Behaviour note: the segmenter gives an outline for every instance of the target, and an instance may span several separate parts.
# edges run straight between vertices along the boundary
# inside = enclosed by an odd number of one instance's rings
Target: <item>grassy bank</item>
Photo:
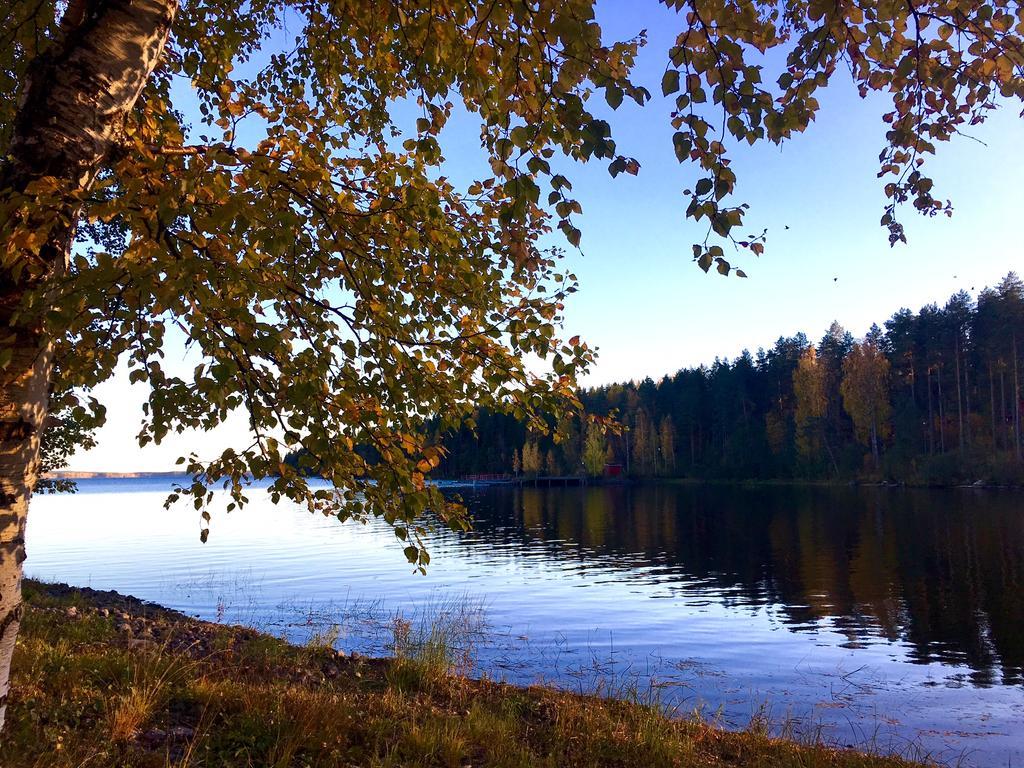
[[[544,688],[520,688],[453,675],[443,635],[412,637],[399,630],[400,659],[378,660],[340,655],[330,647],[330,637],[301,648],[247,629],[205,623],[120,595],[28,582],[26,586],[27,605],[16,656],[7,727],[0,748],[0,764],[6,768],[197,766],[335,766],[523,766],[704,766],[772,766],[889,768],[910,765],[902,761],[774,739],[762,732],[727,733],[697,722],[667,719],[654,706],[578,696]]]

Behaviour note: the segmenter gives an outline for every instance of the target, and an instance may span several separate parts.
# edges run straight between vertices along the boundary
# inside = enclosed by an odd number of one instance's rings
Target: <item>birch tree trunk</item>
[[[995,416],[996,412],[994,394],[994,381],[993,366],[990,357],[988,367],[990,390],[990,422],[994,451],[998,450],[998,442]]]
[[[957,339],[954,347],[955,359],[956,389],[957,400],[958,434],[959,450],[962,455],[964,452],[965,444],[964,423],[962,405],[961,371],[960,366],[960,354],[959,339]]]
[[[937,385],[939,424],[940,448],[940,453],[944,454],[946,452],[945,435],[945,427],[944,423],[945,417],[943,392],[942,389],[942,367],[938,365],[936,375]]]
[[[1014,436],[1015,454],[1017,461],[1021,461],[1020,396],[1020,389],[1018,371],[1016,332],[1012,335],[1013,353],[1012,357],[1014,369],[1014,409],[1013,413],[1014,421]]]
[[[932,369],[929,365],[926,371],[927,377],[928,411],[928,451],[931,456],[934,452],[934,420],[932,400],[932,387],[931,383]]]
[[[41,435],[46,416],[52,366],[52,345],[45,328],[46,301],[27,314],[21,304],[27,293],[45,291],[49,281],[65,272],[79,211],[74,194],[90,187],[116,140],[124,120],[161,57],[177,7],[177,0],[71,0],[61,22],[59,36],[29,67],[6,159],[0,166],[0,192],[8,199],[29,193],[32,183],[49,177],[55,184],[59,203],[45,208],[29,204],[27,217],[18,226],[54,225],[38,254],[27,251],[4,254],[0,274],[0,320],[10,334],[3,347],[10,359],[0,373],[0,686],[0,729],[6,714],[10,667],[20,622],[22,564],[25,558],[25,534],[30,495],[37,479]]]
[[[965,435],[965,443],[968,449],[973,445],[973,437],[971,395],[971,387],[969,378],[970,370],[970,366],[966,357],[963,372],[963,386],[966,418],[964,423]]]
[[[1001,417],[1003,429],[1000,431],[1009,430],[1009,423],[1007,419],[1006,412],[1005,374],[1005,361],[1000,361],[1000,381],[1001,403]],[[1004,449],[1008,450],[1010,445],[1009,434],[1004,435]]]

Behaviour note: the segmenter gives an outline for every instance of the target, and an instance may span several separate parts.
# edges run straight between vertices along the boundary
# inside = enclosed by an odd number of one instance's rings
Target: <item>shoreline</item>
[[[787,487],[798,488],[875,488],[937,490],[1000,490],[1017,491],[1024,490],[1024,485],[990,482],[985,481],[936,483],[898,480],[840,479],[802,479],[798,478],[730,479],[685,477],[641,477],[606,483],[600,478],[589,479],[584,487],[607,487],[612,488],[669,485],[757,488]],[[60,470],[47,473],[41,479],[51,481],[106,480],[156,480],[189,476],[185,473],[173,471],[141,472],[127,471],[119,472],[69,471]],[[471,484],[481,487],[518,485],[524,487],[532,487],[529,481],[518,482],[478,480]],[[460,478],[436,477],[432,481],[460,485],[471,482]]]
[[[647,483],[640,481],[638,485],[651,484],[732,486],[756,488],[763,487],[808,487],[831,488],[883,488],[905,490],[1024,490],[1024,486],[1015,484],[1002,484],[979,481],[959,483],[924,483],[901,481],[879,481],[848,479],[826,480],[794,479],[758,479],[728,480],[693,478],[657,478]]]
[[[131,767],[288,765],[303,766],[617,766],[630,768],[653,765],[744,768],[748,766],[903,768],[914,763],[821,744],[809,745],[772,737],[762,728],[737,732],[718,729],[701,721],[668,718],[654,703],[581,695],[542,686],[520,687],[456,673],[442,637],[413,638],[396,627],[396,658],[370,658],[335,650],[330,637],[299,647],[252,629],[205,622],[161,606],[117,593],[25,580],[26,604],[0,761],[7,768],[88,764]]]

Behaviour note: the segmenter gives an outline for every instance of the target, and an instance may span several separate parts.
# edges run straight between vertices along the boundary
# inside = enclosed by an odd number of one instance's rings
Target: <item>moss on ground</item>
[[[895,768],[911,765],[900,760],[770,738],[763,732],[725,732],[702,723],[665,718],[654,706],[580,696],[545,688],[521,688],[439,672],[437,654],[389,660],[344,657],[325,647],[297,647],[251,630],[210,624],[120,595],[27,582],[27,605],[15,659],[7,725],[0,748],[0,765],[9,768],[224,766],[281,767],[487,766],[517,768],[577,766],[643,768],[658,766]]]

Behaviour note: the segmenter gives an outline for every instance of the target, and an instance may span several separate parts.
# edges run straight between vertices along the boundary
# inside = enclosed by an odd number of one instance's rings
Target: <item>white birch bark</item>
[[[177,0],[72,0],[61,22],[60,36],[29,68],[6,159],[0,166],[0,194],[23,194],[30,183],[43,177],[54,177],[61,192],[69,193],[90,187],[115,141],[126,114],[131,110],[162,54],[177,7]],[[65,224],[54,228],[39,254],[46,269],[28,274],[0,268],[0,319],[9,333],[4,345],[11,358],[0,373],[0,729],[5,718],[11,662],[20,622],[22,565],[25,558],[25,531],[31,493],[37,479],[41,433],[46,417],[52,367],[51,344],[38,311],[28,315],[18,312],[25,292],[45,288],[46,281],[65,270],[79,210],[73,201],[56,210],[38,211],[40,221],[56,214]],[[31,254],[6,254],[3,263],[12,267]]]

